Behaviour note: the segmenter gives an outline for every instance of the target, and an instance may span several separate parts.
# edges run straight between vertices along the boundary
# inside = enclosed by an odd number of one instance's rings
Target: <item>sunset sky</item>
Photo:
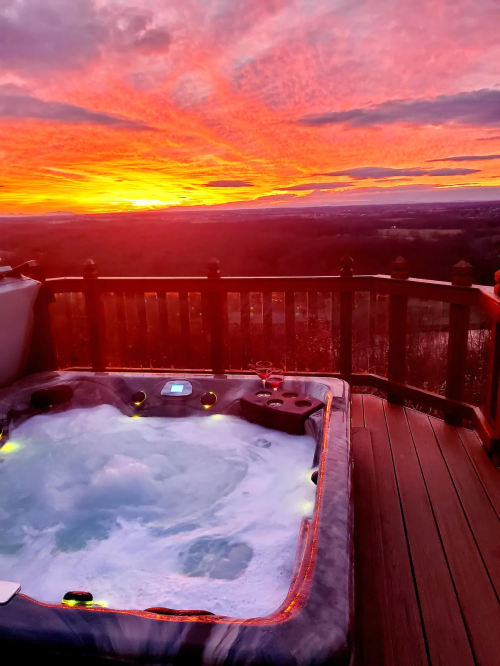
[[[95,212],[190,206],[254,207],[468,200],[500,200],[500,1],[494,0],[0,0],[0,213]]]

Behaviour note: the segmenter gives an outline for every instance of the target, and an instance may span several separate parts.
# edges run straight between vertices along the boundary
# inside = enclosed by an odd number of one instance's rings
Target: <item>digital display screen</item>
[[[173,384],[171,387],[171,393],[182,393],[184,386],[183,384]]]

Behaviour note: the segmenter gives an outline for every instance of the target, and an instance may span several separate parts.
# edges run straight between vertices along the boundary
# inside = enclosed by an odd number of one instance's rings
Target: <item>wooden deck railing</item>
[[[102,372],[132,370],[173,372],[186,370],[218,373],[247,371],[249,363],[266,358],[283,367],[287,373],[339,376],[356,386],[369,386],[386,392],[390,401],[400,404],[406,400],[442,411],[449,422],[472,420],[489,452],[498,455],[500,435],[500,308],[499,289],[472,284],[472,267],[463,261],[454,266],[450,283],[409,278],[408,263],[400,257],[391,264],[391,275],[354,275],[352,258],[342,258],[340,276],[298,277],[222,277],[217,260],[210,261],[206,278],[100,277],[93,261],[85,262],[82,276],[45,280],[36,314],[36,326],[29,370],[77,368]]]

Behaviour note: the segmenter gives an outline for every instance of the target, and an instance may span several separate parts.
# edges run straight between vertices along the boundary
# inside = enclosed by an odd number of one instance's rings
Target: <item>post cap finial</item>
[[[353,260],[349,255],[344,255],[340,261],[341,269],[340,273],[341,277],[353,277]]]
[[[220,267],[220,263],[217,259],[213,258],[211,259],[210,259],[207,266],[208,270],[207,277],[210,278],[220,278],[221,276]]]
[[[400,256],[391,261],[390,268],[391,274],[391,278],[398,279],[409,279],[409,265],[407,260],[404,257]]]
[[[93,279],[98,278],[98,273],[95,262],[91,259],[87,259],[83,265],[83,277],[89,279]]]
[[[473,277],[473,267],[467,262],[462,260],[453,266],[452,271],[452,278],[451,283],[455,286],[471,286]]]

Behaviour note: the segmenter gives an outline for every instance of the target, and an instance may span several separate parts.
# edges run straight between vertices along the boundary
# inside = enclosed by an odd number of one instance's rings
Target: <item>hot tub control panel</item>
[[[183,397],[190,396],[193,391],[193,387],[190,381],[184,380],[172,380],[165,383],[161,390],[161,395],[164,396],[179,397]]]

